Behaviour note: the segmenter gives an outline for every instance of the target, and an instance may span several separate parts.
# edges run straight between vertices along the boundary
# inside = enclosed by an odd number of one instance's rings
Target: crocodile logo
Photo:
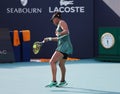
[[[60,5],[63,6],[73,5],[73,2],[75,1],[71,0],[60,0]]]

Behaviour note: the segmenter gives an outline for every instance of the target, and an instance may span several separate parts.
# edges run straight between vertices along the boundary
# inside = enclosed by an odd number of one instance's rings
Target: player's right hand
[[[50,37],[46,37],[46,39],[45,37],[43,41],[48,42],[48,41],[52,41],[52,38]]]

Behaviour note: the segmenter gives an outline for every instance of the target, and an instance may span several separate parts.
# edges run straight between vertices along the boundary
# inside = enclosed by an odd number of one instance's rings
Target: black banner
[[[12,46],[11,41],[10,35],[8,29],[0,29],[0,63],[9,62],[14,62],[14,55]]]

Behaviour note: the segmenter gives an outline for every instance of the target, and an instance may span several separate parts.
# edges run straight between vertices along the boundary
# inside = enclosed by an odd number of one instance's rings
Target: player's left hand
[[[61,35],[61,33],[57,31],[55,33],[57,37],[60,35]]]

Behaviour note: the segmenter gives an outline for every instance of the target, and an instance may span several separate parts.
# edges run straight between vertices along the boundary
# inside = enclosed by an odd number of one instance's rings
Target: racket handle
[[[42,42],[43,43],[45,43],[44,39]]]

